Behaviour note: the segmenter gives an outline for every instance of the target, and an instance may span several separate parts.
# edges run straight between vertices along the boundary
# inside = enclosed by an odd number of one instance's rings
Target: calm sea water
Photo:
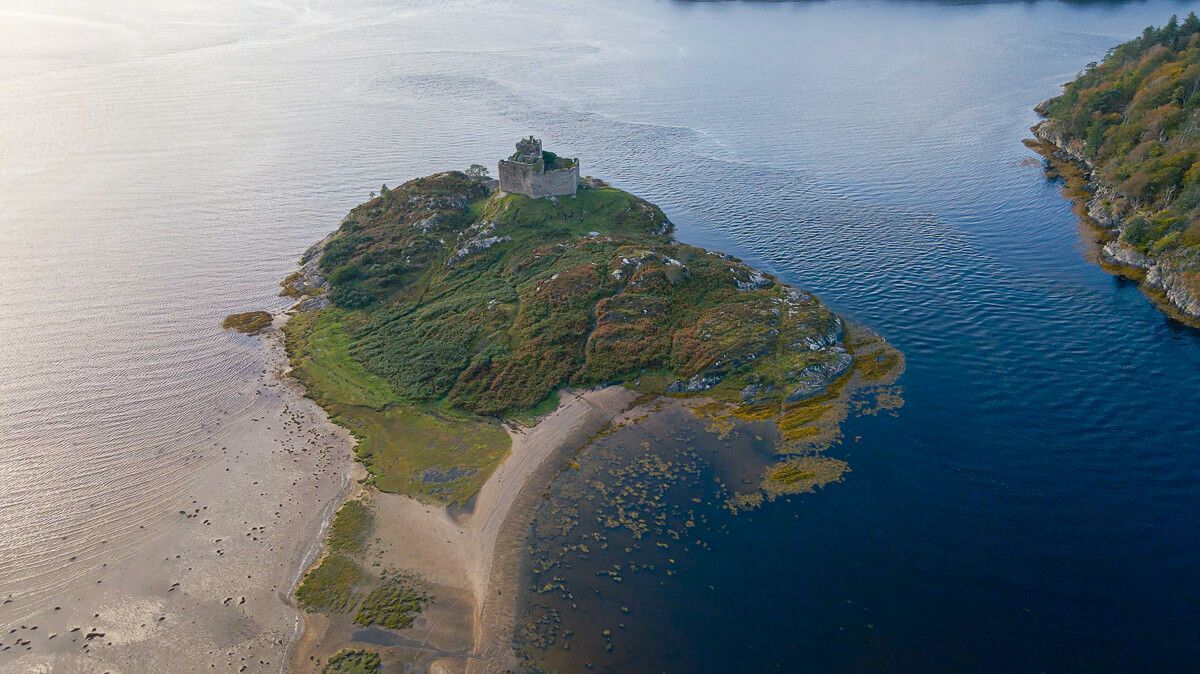
[[[1192,6],[1183,3],[1061,4],[557,2],[83,2],[0,2],[0,596],[18,589],[53,594],[69,551],[116,538],[136,552],[137,524],[164,517],[158,503],[187,484],[190,463],[210,445],[212,414],[248,404],[232,394],[259,366],[254,346],[217,329],[222,316],[237,309],[281,307],[275,286],[301,251],[380,185],[500,157],[520,134],[538,133],[552,149],[582,158],[584,169],[661,204],[687,241],[726,250],[819,293],[834,308],[877,329],[909,356],[902,415],[855,420],[845,430],[862,441],[833,451],[853,468],[844,483],[742,519],[712,550],[685,560],[655,629],[624,635],[619,647],[646,654],[646,668],[721,671],[826,670],[1176,670],[1200,668],[1200,423],[1200,334],[1166,320],[1130,285],[1090,265],[1070,211],[1020,142],[1035,119],[1030,108],[1113,44]]]

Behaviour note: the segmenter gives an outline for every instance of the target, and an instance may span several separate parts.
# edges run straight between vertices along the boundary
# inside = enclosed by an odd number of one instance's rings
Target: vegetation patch
[[[383,379],[367,371],[364,366],[350,355],[351,338],[345,324],[346,312],[334,309],[302,312],[290,318],[284,327],[285,343],[292,366],[292,375],[305,384],[308,394],[324,406],[358,407],[380,410],[397,401],[397,397]]]
[[[432,597],[420,587],[419,581],[414,575],[393,571],[383,573],[380,585],[365,596],[354,618],[355,623],[361,625],[377,625],[396,630],[410,627]]]
[[[233,314],[226,317],[222,323],[222,328],[234,330],[249,335],[257,335],[272,325],[272,315],[265,311],[252,311]]]
[[[440,404],[481,415],[522,417],[563,386],[629,381],[647,372],[666,373],[661,395],[676,379],[699,381],[679,388],[691,393],[727,379],[756,387],[762,396],[782,400],[813,376],[810,367],[833,367],[841,323],[811,295],[781,285],[735,259],[676,242],[670,237],[671,225],[659,208],[612,187],[584,188],[574,198],[532,199],[519,195],[489,194],[479,181],[453,171],[409,182],[351,211],[321,256],[347,342],[345,353],[387,384],[395,397],[410,402]]]
[[[846,409],[842,389],[851,378],[859,385],[903,363],[883,346],[866,361],[846,339],[848,328],[812,294],[791,288],[733,258],[674,241],[669,220],[655,205],[608,186],[583,187],[575,197],[540,199],[489,191],[482,181],[456,171],[413,180],[353,209],[324,247],[317,264],[329,282],[333,307],[298,314],[284,328],[294,373],[335,420],[358,436],[357,454],[378,489],[408,494],[433,503],[466,504],[510,449],[510,439],[497,419],[530,420],[552,409],[561,387],[624,383],[649,395],[707,396],[725,411],[707,415],[716,433],[730,432],[735,416],[780,422],[788,452],[807,451],[833,442]]]
[[[339,552],[328,552],[317,566],[311,569],[305,576],[296,590],[296,599],[300,606],[310,612],[340,613],[352,610],[359,600],[361,587],[369,578],[354,560]]]
[[[297,271],[290,274],[282,280],[280,284],[281,288],[279,295],[284,297],[299,298],[304,294],[299,285],[303,277],[302,272]]]
[[[846,461],[818,455],[813,455],[793,458],[777,463],[768,468],[763,481],[763,490],[769,500],[788,494],[809,493],[830,483],[842,481],[844,473],[850,471]]]
[[[346,502],[337,512],[331,524],[329,538],[327,544],[331,551],[347,554],[359,554],[363,552],[368,538],[373,529],[373,514],[370,510],[361,500],[355,499]]]
[[[355,623],[362,625],[378,625],[391,629],[402,629],[410,626],[431,598],[415,574],[386,569],[377,576],[364,570],[367,542],[374,529],[374,515],[368,505],[359,499],[352,499],[343,504],[334,517],[326,544],[325,555],[319,564],[307,573],[295,592],[298,604],[307,611],[331,614],[353,614]]]
[[[365,650],[342,649],[332,656],[322,670],[323,674],[373,674],[381,670],[381,659],[378,653]]]
[[[358,437],[357,456],[372,474],[372,483],[383,491],[403,493],[435,503],[466,504],[510,449],[511,439],[498,422],[453,409],[444,404],[412,403],[397,396],[386,381],[370,372],[350,354],[351,337],[346,323],[350,318],[344,310],[328,309],[317,312],[303,312],[290,319],[284,330],[293,374],[305,384],[308,393],[326,409],[334,420],[350,429]]]

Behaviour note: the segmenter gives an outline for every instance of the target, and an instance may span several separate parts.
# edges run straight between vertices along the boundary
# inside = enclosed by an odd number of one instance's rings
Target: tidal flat
[[[280,332],[269,323],[255,328],[260,337],[237,336],[260,354],[260,372],[231,394],[233,412],[216,412],[187,450],[187,476],[169,484],[172,494],[154,502],[124,503],[124,527],[95,547],[63,537],[66,549],[56,571],[44,573],[38,583],[24,583],[17,577],[0,578],[0,596],[6,597],[0,615],[11,630],[0,636],[0,672],[74,671],[211,671],[276,672],[286,667],[291,649],[302,635],[302,618],[289,597],[304,568],[319,553],[320,537],[333,509],[346,496],[354,469],[348,432],[334,425],[285,373],[287,366]]]

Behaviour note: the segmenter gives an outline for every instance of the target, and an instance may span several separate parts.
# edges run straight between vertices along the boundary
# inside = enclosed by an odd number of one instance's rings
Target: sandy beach
[[[261,338],[262,372],[231,395],[234,413],[220,417],[189,442],[192,464],[186,479],[174,487],[172,498],[128,505],[128,523],[100,549],[80,549],[56,569],[44,570],[33,583],[0,578],[0,672],[188,672],[211,671],[277,672],[286,670],[287,653],[301,635],[302,617],[290,602],[291,590],[303,569],[319,551],[321,534],[333,510],[353,484],[349,434],[329,422],[323,410],[302,396],[301,388],[285,375],[286,362],[277,328]]]
[[[468,513],[453,513],[444,507],[428,505],[406,496],[365,489],[362,495],[375,513],[375,559],[382,565],[416,572],[431,589],[435,598],[413,626],[399,634],[355,628],[348,616],[309,615],[307,634],[295,652],[296,671],[314,671],[315,665],[343,646],[382,648],[386,664],[404,664],[421,671],[450,674],[460,672],[483,673],[509,670],[516,665],[511,643],[518,591],[518,573],[534,505],[554,474],[561,470],[567,457],[623,413],[637,396],[634,392],[618,386],[589,391],[563,391],[559,407],[527,429],[508,429],[513,439],[512,452],[484,484]]]

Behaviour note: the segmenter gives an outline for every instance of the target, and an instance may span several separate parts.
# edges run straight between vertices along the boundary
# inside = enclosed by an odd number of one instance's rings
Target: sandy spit
[[[518,596],[518,578],[526,537],[538,499],[570,455],[607,427],[631,405],[638,394],[619,386],[587,391],[563,391],[558,408],[530,428],[508,428],[513,441],[511,452],[481,488],[470,513],[451,513],[447,508],[422,503],[410,497],[367,489],[360,493],[375,513],[375,559],[384,566],[417,572],[431,587],[436,598],[413,627],[405,630],[383,648],[386,663],[436,674],[510,672],[517,664],[511,646]],[[307,631],[293,658],[296,671],[314,671],[318,663],[342,647],[364,647],[380,650],[380,645],[362,642],[362,632],[351,625],[347,617],[308,616]]]

